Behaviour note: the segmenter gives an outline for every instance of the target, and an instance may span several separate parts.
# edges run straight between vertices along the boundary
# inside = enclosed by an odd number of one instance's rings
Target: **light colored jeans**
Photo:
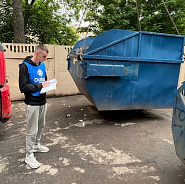
[[[26,152],[28,155],[32,153],[33,153],[33,145],[36,144],[40,143],[40,142],[42,131],[45,126],[45,119],[47,108],[47,104],[40,106],[36,106],[26,105],[26,119],[27,123],[26,132]]]

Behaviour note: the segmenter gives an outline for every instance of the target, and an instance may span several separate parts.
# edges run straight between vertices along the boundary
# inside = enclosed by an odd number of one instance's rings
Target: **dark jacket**
[[[33,96],[31,93],[42,89],[42,85],[41,83],[37,84],[30,84],[29,81],[29,77],[27,65],[23,63],[26,62],[34,66],[38,66],[31,60],[32,56],[27,56],[23,62],[19,66],[19,88],[22,94],[23,92],[25,96],[25,98],[24,102],[28,105],[44,105],[46,102],[46,95],[45,93],[38,96]],[[45,80],[47,80],[47,76],[46,75]]]

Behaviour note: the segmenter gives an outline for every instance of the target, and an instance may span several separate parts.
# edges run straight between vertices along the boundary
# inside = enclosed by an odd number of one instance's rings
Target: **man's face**
[[[37,64],[40,62],[44,62],[47,58],[48,54],[46,51],[41,51],[39,52],[38,50],[36,54],[38,63]]]

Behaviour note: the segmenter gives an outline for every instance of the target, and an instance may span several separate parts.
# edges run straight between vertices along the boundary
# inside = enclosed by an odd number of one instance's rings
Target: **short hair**
[[[47,47],[43,44],[40,44],[35,47],[35,51],[47,51],[45,52],[49,53],[49,51]]]

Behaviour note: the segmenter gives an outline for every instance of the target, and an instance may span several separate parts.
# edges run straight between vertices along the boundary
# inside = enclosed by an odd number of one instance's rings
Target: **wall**
[[[72,46],[47,45],[49,50],[48,58],[45,62],[46,67],[47,71],[48,80],[55,78],[57,79],[58,86],[56,90],[51,92],[47,93],[48,96],[61,96],[79,94],[79,92],[69,73],[67,69],[67,63],[66,59],[69,52]],[[8,81],[9,87],[10,85],[11,100],[19,100],[24,99],[24,95],[20,93],[19,89],[18,80],[19,67],[17,66],[23,61],[26,56],[33,55],[35,46],[37,45],[32,44],[16,44],[4,43],[2,44],[6,52],[5,51],[6,67],[6,73]]]
[[[185,82],[185,63],[181,64],[181,65],[179,77],[178,86],[180,86],[181,85],[184,80]],[[185,55],[185,46],[184,48],[184,57]]]

